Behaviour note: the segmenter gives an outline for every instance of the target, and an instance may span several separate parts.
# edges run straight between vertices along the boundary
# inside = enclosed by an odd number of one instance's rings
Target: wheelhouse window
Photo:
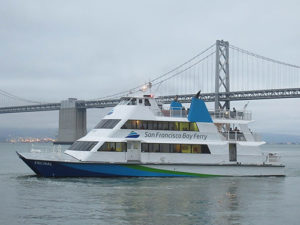
[[[129,102],[128,105],[136,105],[137,103],[137,99],[136,98],[132,98]]]
[[[145,101],[144,105],[147,106],[151,106],[150,101],[149,103],[149,99],[145,99]]]
[[[119,152],[125,152],[127,149],[127,143],[125,142],[106,142],[96,151],[102,151]]]
[[[121,103],[120,101],[119,105],[127,105],[129,103],[130,99],[131,98],[127,98],[126,97],[122,98]]]
[[[202,144],[168,144],[162,143],[164,144],[152,143],[142,143],[141,148],[142,152],[146,152],[169,153],[185,153],[204,154],[211,154],[209,149],[208,145]]]
[[[177,122],[159,121],[155,121],[135,120],[128,120],[122,127],[121,129],[132,129],[151,130],[164,130],[183,131],[199,131],[197,124],[194,122]]]
[[[140,104],[138,105],[144,104],[146,106],[151,106],[151,105],[148,99],[136,98],[135,98],[126,97],[122,98],[120,103],[118,104],[121,105],[135,105]]]
[[[121,120],[119,119],[102,119],[96,126],[94,129],[111,129],[115,127]]]
[[[84,151],[89,151],[99,142],[95,142],[81,141],[77,141],[75,142],[70,146],[69,150]]]

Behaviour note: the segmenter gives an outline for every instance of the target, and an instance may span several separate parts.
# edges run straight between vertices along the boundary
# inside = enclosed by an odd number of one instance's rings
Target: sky
[[[234,45],[268,57],[300,66],[300,46],[299,42],[300,32],[300,2],[288,0],[284,1],[240,1],[236,0],[218,1],[185,0],[117,1],[106,1],[96,0],[74,1],[0,0],[0,89],[24,98],[44,102],[57,102],[72,97],[80,99],[94,99],[134,87],[160,75],[206,48],[218,40],[223,39]],[[253,113],[253,117],[256,121],[252,128],[261,132],[300,134],[300,99],[286,99],[284,100],[269,100],[251,101],[248,107]],[[58,127],[58,111],[42,112],[0,115],[0,128],[48,128]],[[93,109],[88,111],[88,128],[92,127],[104,115],[105,111]],[[233,106],[242,107],[246,102],[233,102]]]

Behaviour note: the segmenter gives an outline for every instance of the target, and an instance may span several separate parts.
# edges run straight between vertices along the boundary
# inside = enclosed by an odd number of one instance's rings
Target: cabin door
[[[236,143],[230,143],[229,146],[229,161],[237,161],[237,148]]]
[[[127,161],[140,161],[141,159],[141,142],[139,141],[128,141],[127,144],[127,153],[126,155]]]

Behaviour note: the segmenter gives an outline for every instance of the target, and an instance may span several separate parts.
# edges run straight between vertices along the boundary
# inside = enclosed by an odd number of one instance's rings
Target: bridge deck
[[[270,99],[293,98],[300,98],[300,88],[291,88],[289,89],[276,89],[262,90],[244,91],[230,92],[228,93],[224,92],[219,94],[219,100],[223,101],[227,100],[232,101],[253,100]],[[35,112],[40,111],[47,111],[60,110],[61,103],[50,103],[46,104],[28,105],[20,106],[4,107],[0,107],[0,114],[9,113]],[[119,103],[120,99],[110,99],[106,100],[80,101],[77,104],[77,108],[98,108],[113,107]],[[202,99],[207,102],[215,102],[215,93],[204,93],[200,95]],[[175,95],[168,96],[161,96],[156,99],[163,104],[169,104],[175,97]],[[178,100],[183,103],[189,103],[194,95],[192,93],[188,95],[178,95]]]

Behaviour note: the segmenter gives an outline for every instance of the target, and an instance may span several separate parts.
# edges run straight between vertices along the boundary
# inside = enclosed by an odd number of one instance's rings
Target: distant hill
[[[260,135],[262,136],[262,140],[266,141],[268,143],[296,143],[300,144],[300,135],[291,135],[283,134],[265,133],[261,133]]]

